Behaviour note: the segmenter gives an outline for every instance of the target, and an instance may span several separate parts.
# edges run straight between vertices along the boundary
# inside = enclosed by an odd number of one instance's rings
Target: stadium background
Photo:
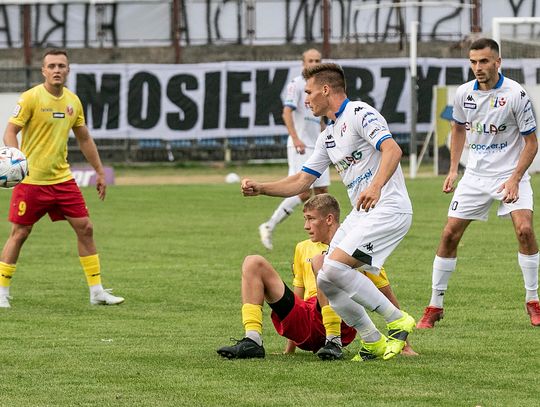
[[[274,252],[263,251],[255,228],[277,203],[271,198],[243,199],[236,186],[221,183],[229,171],[262,179],[274,179],[286,173],[284,165],[246,165],[284,161],[284,135],[190,138],[160,133],[138,138],[104,137],[97,140],[102,156],[126,185],[111,186],[106,203],[99,203],[93,188],[83,188],[94,221],[106,282],[127,300],[120,308],[95,309],[87,305],[86,288],[68,226],[40,221],[24,251],[13,287],[13,309],[0,315],[0,406],[156,406],[324,406],[328,405],[379,406],[538,406],[538,331],[529,326],[522,304],[522,280],[516,265],[514,236],[508,223],[496,219],[472,225],[460,248],[460,262],[446,304],[449,313],[436,332],[415,332],[411,340],[421,356],[415,359],[397,358],[394,362],[353,365],[349,363],[321,364],[313,355],[300,352],[293,357],[279,355],[284,343],[272,330],[265,306],[265,346],[269,354],[265,360],[228,363],[213,353],[232,336],[241,336],[239,309],[239,264],[244,255],[260,252],[269,258],[287,282],[290,278],[289,262],[294,243],[304,238],[299,210],[276,233]],[[0,3],[0,113],[5,124],[17,94],[39,81],[40,52],[46,45],[66,47],[78,69],[97,65],[106,71],[116,63],[128,68],[151,62],[161,69],[183,70],[182,64],[284,63],[299,67],[299,56],[306,47],[317,46],[330,59],[354,61],[369,72],[371,60],[399,59],[402,68],[409,53],[409,29],[411,20],[421,20],[418,53],[420,58],[451,59],[457,68],[464,65],[468,43],[478,35],[490,35],[492,17],[540,16],[536,1],[424,1],[404,8],[406,1],[126,1],[106,2],[80,0],[67,3],[10,1]],[[387,265],[392,283],[402,303],[418,317],[429,295],[431,262],[444,220],[449,197],[439,193],[442,177],[407,180],[416,213],[412,229]],[[528,24],[507,31],[503,43],[503,65],[523,67],[508,74],[537,86],[538,26]],[[449,102],[445,94],[433,118],[430,110],[428,128],[433,128]],[[330,5],[331,32],[323,33],[323,4]],[[342,202],[348,202],[343,187],[336,181],[330,191]],[[406,131],[397,139],[406,151],[411,142]],[[70,161],[80,162],[76,146],[70,146]],[[0,207],[7,208],[10,195],[0,194]],[[1,222],[1,233],[7,237],[10,224]],[[448,122],[442,118],[440,131],[445,138]],[[377,82],[384,90],[389,86],[388,76]],[[540,190],[538,176],[533,177],[533,189]],[[159,185],[179,180],[188,185]],[[418,132],[418,151],[424,135]],[[405,97],[402,112],[409,112]],[[224,165],[229,150],[231,162]]]
[[[49,46],[68,48],[74,69],[69,82],[82,99],[93,135],[106,162],[283,162],[285,158],[286,132],[279,113],[279,98],[275,98],[279,85],[300,72],[300,53],[308,46],[319,47],[325,58],[340,61],[347,69],[350,97],[373,103],[385,116],[406,156],[413,151],[420,152],[427,134],[434,131],[423,162],[433,159],[433,142],[438,139],[442,149],[439,172],[444,172],[447,163],[446,134],[438,135],[436,121],[441,115],[433,106],[432,86],[458,85],[471,76],[466,61],[466,49],[471,40],[482,33],[490,35],[493,17],[537,17],[536,1],[493,0],[487,3],[478,0],[406,2],[402,1],[233,1],[158,1],[148,0],[101,2],[79,0],[60,4],[19,0],[0,3],[0,92],[1,118],[4,122],[18,93],[40,81],[40,49]],[[505,74],[529,86],[540,83],[538,24],[522,24],[501,29],[504,57],[514,59],[514,65],[503,64]],[[417,126],[411,143],[411,82],[409,64],[412,21],[418,21]],[[70,145],[70,162],[78,162],[82,159],[73,139]],[[156,100],[164,110],[159,126],[153,127]],[[214,132],[201,131],[202,124],[189,124],[204,116],[205,124],[213,127]],[[165,114],[175,116],[176,128],[164,126]],[[270,67],[263,79],[256,75],[265,65]],[[290,68],[286,78],[279,72],[282,67]],[[273,105],[258,109],[268,98]],[[256,128],[241,121],[263,123]],[[219,112],[228,108],[235,115],[229,122],[230,112]],[[171,100],[169,93],[185,97]],[[220,98],[207,99],[221,90]],[[155,84],[162,95],[155,96]],[[226,114],[227,129],[222,123]],[[116,74],[118,83],[110,78]]]

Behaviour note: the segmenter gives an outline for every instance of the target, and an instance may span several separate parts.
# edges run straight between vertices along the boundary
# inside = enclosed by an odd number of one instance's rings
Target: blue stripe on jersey
[[[504,77],[502,73],[499,73],[499,79],[493,89],[497,89],[501,87],[503,83],[504,79]],[[477,90],[479,89],[479,85],[478,80],[475,80],[473,88],[473,90]]]
[[[306,167],[302,167],[302,171],[303,171],[309,174],[316,176],[318,178],[322,175],[316,171]]]
[[[338,111],[336,112],[335,113],[336,119],[342,114],[346,106],[349,102],[350,101],[347,97],[342,103]]]
[[[533,128],[524,132],[520,132],[521,135],[526,136],[536,131],[536,127]]]
[[[388,134],[384,136],[380,139],[379,140],[376,145],[376,149],[380,151],[380,146],[383,141],[389,138],[392,138],[392,135],[390,134]]]
[[[287,104],[287,103],[283,105],[286,107],[288,107],[292,109],[292,110],[296,110],[296,106],[292,104]]]

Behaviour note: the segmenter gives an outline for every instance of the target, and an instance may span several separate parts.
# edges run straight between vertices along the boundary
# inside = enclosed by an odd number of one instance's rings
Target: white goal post
[[[502,37],[501,26],[505,25],[509,25],[519,29],[522,24],[540,24],[540,17],[494,17],[492,20],[492,39],[498,43],[500,50],[500,55],[502,55]]]

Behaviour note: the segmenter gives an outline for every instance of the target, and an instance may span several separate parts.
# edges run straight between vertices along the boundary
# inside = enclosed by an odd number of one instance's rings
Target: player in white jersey
[[[261,194],[273,196],[292,196],[308,190],[313,181],[333,163],[347,188],[353,209],[335,234],[317,280],[319,287],[329,298],[332,307],[348,325],[356,328],[362,341],[361,353],[364,359],[377,358],[389,359],[402,351],[408,334],[412,331],[416,321],[410,316],[397,308],[381,294],[367,277],[354,269],[359,267],[376,274],[390,253],[395,249],[410,227],[412,219],[412,210],[400,165],[401,150],[390,134],[387,123],[377,110],[365,103],[349,101],[345,92],[345,79],[343,71],[338,64],[321,64],[304,70],[306,99],[315,116],[327,116],[332,121],[318,139],[314,152],[301,171],[279,181],[262,183],[247,179],[242,181],[242,191],[245,196],[253,196]],[[388,339],[378,331],[364,308],[377,312],[387,321]]]
[[[456,266],[458,245],[468,225],[474,220],[487,220],[490,207],[495,201],[499,201],[498,216],[511,216],[519,245],[518,262],[523,274],[526,292],[526,308],[533,326],[540,326],[540,306],[538,298],[538,278],[539,256],[533,225],[533,197],[528,170],[537,152],[536,123],[530,99],[524,89],[517,83],[498,72],[501,62],[498,44],[491,39],[483,38],[472,43],[469,52],[471,67],[476,79],[459,87],[454,98],[450,170],[443,184],[443,192],[448,193],[454,191],[454,184],[458,176],[458,165],[465,141],[469,147],[469,155],[464,176],[455,189],[448,213],[448,219],[433,263],[432,286],[432,297],[417,328],[433,328],[434,324],[443,317],[443,299],[450,277]]]
[[[302,75],[292,79],[287,88],[287,92],[285,97],[282,117],[287,128],[289,135],[287,142],[288,175],[292,175],[298,172],[313,152],[317,138],[321,131],[321,119],[314,116],[305,102],[305,80]],[[298,195],[284,199],[268,220],[259,226],[259,232],[262,244],[269,250],[273,249],[272,234],[276,226],[292,214],[295,207],[310,198],[311,193],[310,189]],[[308,49],[303,54],[303,69],[321,63],[321,54],[315,49]],[[315,181],[312,187],[315,194],[327,193],[331,178],[327,170],[320,178]]]

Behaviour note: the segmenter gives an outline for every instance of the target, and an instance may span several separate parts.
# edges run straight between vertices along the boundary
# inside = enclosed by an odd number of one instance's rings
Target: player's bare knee
[[[441,239],[445,246],[455,248],[458,244],[462,236],[462,232],[459,232],[461,231],[455,229],[448,225],[446,225],[443,231],[442,237]]]
[[[13,228],[10,235],[10,239],[14,240],[18,242],[22,243],[27,240],[27,239],[31,232],[32,228],[32,226],[27,226],[17,225],[19,226]]]
[[[89,219],[87,221],[78,226],[76,230],[78,235],[81,237],[88,238],[92,238],[93,236],[93,225]]]
[[[318,195],[321,194],[328,193],[328,187],[314,187],[314,194]]]
[[[531,224],[522,224],[522,225],[518,225],[516,228],[516,232],[517,238],[521,243],[527,243],[535,241],[535,236],[534,231]]]
[[[256,275],[261,275],[264,269],[266,264],[268,263],[266,259],[262,256],[258,255],[250,255],[246,256],[242,265],[242,277],[250,277]]]
[[[308,190],[298,195],[302,202],[306,202],[311,196],[311,190]]]

